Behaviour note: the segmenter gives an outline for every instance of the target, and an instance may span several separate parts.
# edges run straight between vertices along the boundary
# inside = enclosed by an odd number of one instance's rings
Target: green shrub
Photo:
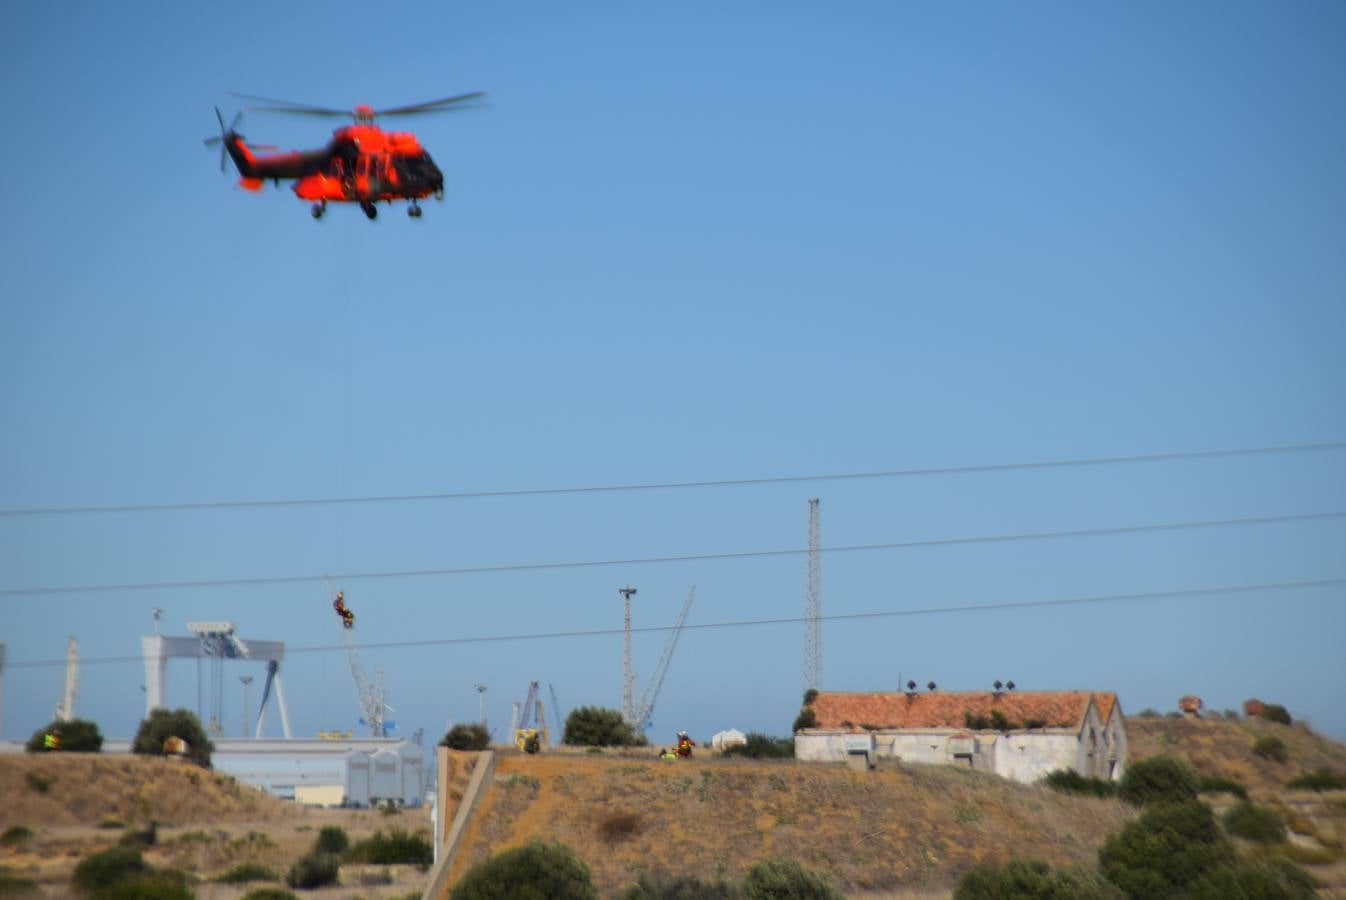
[[[735,885],[724,881],[709,883],[691,876],[671,876],[659,874],[642,873],[637,883],[629,888],[620,895],[620,900],[738,900],[740,893]]]
[[[642,743],[618,710],[585,706],[571,711],[566,720],[563,743],[571,745],[604,747],[609,746],[634,746]]]
[[[32,900],[46,896],[37,882],[31,879],[15,874],[6,868],[0,866],[0,898],[7,900]]]
[[[96,889],[90,896],[90,900],[194,900],[194,895],[188,887],[185,872],[160,870],[132,877],[124,881]]]
[[[0,847],[10,848],[19,846],[31,840],[34,836],[34,832],[28,827],[21,825],[15,825],[5,830],[0,837]]]
[[[1301,774],[1290,779],[1285,784],[1286,788],[1319,791],[1346,789],[1346,774],[1335,772],[1325,769],[1319,769],[1314,771]]]
[[[440,746],[445,746],[455,750],[466,751],[484,751],[490,746],[490,735],[485,726],[480,723],[461,723],[451,727],[440,742]]]
[[[1162,755],[1140,760],[1127,767],[1118,787],[1118,796],[1126,802],[1139,806],[1159,802],[1179,802],[1196,799],[1198,791],[1198,778],[1192,767],[1180,759]]]
[[[279,873],[269,867],[256,863],[242,863],[215,879],[218,883],[233,884],[242,884],[257,881],[278,881],[282,878]]]
[[[819,694],[817,689],[809,688],[811,689],[806,690],[802,699],[802,705],[806,707],[811,706]]]
[[[1012,859],[1003,865],[993,864],[982,864],[968,872],[958,883],[953,894],[954,900],[1001,900],[1006,897],[1021,900],[1112,900],[1123,897],[1122,892],[1095,873],[1082,870],[1053,869],[1044,862],[1022,859]]]
[[[295,862],[286,876],[286,884],[292,888],[306,889],[326,886],[338,883],[340,863],[339,857],[334,854],[311,852]]]
[[[103,738],[97,725],[91,721],[80,719],[73,719],[66,721],[57,719],[32,734],[25,747],[26,751],[34,753],[55,751],[66,752],[100,752],[103,742]],[[53,747],[46,739],[48,735],[53,735],[60,741]]]
[[[1283,843],[1286,839],[1286,825],[1281,816],[1274,810],[1245,801],[1231,808],[1224,814],[1223,819],[1227,831],[1235,836],[1259,843]]]
[[[30,788],[34,791],[41,794],[46,794],[55,780],[54,778],[30,771],[25,773],[25,781]]]
[[[473,867],[460,880],[451,893],[451,900],[495,900],[506,897],[521,900],[597,900],[599,895],[591,881],[588,867],[564,844],[547,844],[534,842],[502,852]]]
[[[79,892],[90,893],[99,887],[108,886],[147,874],[151,871],[138,849],[118,846],[87,856],[76,866],[72,875],[71,884]]]
[[[1267,721],[1288,726],[1292,724],[1292,718],[1284,706],[1277,704],[1265,704],[1260,714],[1261,718]]]
[[[777,738],[751,731],[746,737],[745,743],[728,747],[724,751],[725,756],[741,756],[754,759],[769,758],[793,758],[795,750],[794,738]]]
[[[1262,863],[1245,862],[1217,867],[1207,872],[1190,886],[1185,896],[1190,900],[1230,900],[1234,898],[1248,898],[1252,900],[1310,900],[1318,895],[1313,877],[1287,859],[1272,859]]]
[[[1106,878],[1136,900],[1175,896],[1209,870],[1234,861],[1233,845],[1223,836],[1209,807],[1198,801],[1157,803],[1106,841],[1099,852],[1100,869]]]
[[[261,888],[249,892],[242,897],[241,900],[300,900],[293,892],[278,888]],[[418,892],[417,897],[421,895]]]
[[[1275,736],[1264,736],[1258,738],[1253,746],[1252,751],[1257,756],[1277,762],[1285,762],[1288,758],[1286,743],[1280,738]]]
[[[792,726],[792,732],[797,732],[805,728],[817,728],[817,723],[816,714],[811,706],[806,706],[801,709]]]
[[[350,840],[345,830],[338,826],[325,826],[320,830],[311,852],[339,855],[345,853],[350,846]]]
[[[371,837],[359,842],[352,846],[346,856],[349,861],[380,865],[405,864],[428,866],[433,862],[433,846],[426,837],[394,828],[388,836],[379,830]]]
[[[119,830],[125,827],[125,825],[122,821],[112,818],[107,818],[100,821],[98,827],[102,829],[115,830]]]
[[[214,747],[196,715],[187,709],[169,710],[159,708],[152,711],[149,716],[141,722],[132,745],[133,753],[149,755],[165,755],[164,742],[170,737],[180,738],[188,744],[186,758],[204,768],[210,768]]]
[[[1203,775],[1199,778],[1198,787],[1199,793],[1221,793],[1226,792],[1245,800],[1249,798],[1246,788],[1240,783],[1232,779],[1216,776]]]
[[[748,872],[742,884],[742,896],[747,900],[776,900],[783,897],[792,900],[844,900],[843,895],[834,889],[823,875],[805,868],[793,860],[771,859],[755,864]]]
[[[1062,793],[1101,797],[1111,797],[1117,795],[1117,786],[1114,782],[1100,778],[1084,776],[1072,769],[1060,769],[1051,772],[1042,779],[1048,787]]]

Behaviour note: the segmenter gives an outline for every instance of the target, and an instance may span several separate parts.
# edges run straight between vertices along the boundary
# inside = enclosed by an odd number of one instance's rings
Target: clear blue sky
[[[400,7],[17,2],[2,7],[4,263],[0,276],[0,508],[386,495],[854,472],[1346,440],[1346,8],[1339,3],[927,4],[411,4]],[[1346,451],[1281,456],[921,478],[310,508],[0,517],[0,589],[374,572],[803,548],[809,496],[821,496],[824,546],[1346,510]],[[1023,689],[1112,688],[1130,713],[1195,693],[1219,709],[1259,695],[1346,737],[1346,589],[1336,587],[826,624],[824,688],[883,691],[910,677],[961,690],[1013,678]],[[841,614],[1346,577],[1346,519],[1208,530],[826,555],[823,611]],[[364,642],[435,639],[621,627],[619,586],[637,586],[636,625],[668,625],[694,583],[693,623],[798,616],[805,608],[806,560],[794,557],[342,581]],[[390,208],[374,224],[347,207],[316,223],[287,189],[245,193],[201,144],[236,90],[334,106],[405,104],[475,89],[491,93],[490,109],[409,121],[447,175],[448,197],[417,222]],[[62,658],[69,633],[87,657],[135,657],[156,605],[174,634],[194,619],[231,619],[246,637],[335,645],[338,627],[321,582],[0,597],[0,639],[8,645],[4,733],[24,737],[50,719],[64,670],[11,664]],[[621,640],[608,637],[365,651],[366,668],[382,667],[402,733],[475,718],[481,681],[496,725],[534,678],[554,685],[564,705],[620,705]],[[801,625],[686,632],[655,711],[654,741],[730,727],[786,733],[803,689]],[[343,654],[305,653],[283,670],[297,731],[357,727],[355,693]],[[141,664],[86,664],[78,709],[112,735],[130,735],[143,711]],[[329,124],[252,114],[239,127],[252,141],[320,147]],[[170,703],[196,707],[195,666],[170,666]],[[638,637],[635,664],[643,683],[665,643],[661,634]],[[227,669],[225,726],[240,729],[240,665]]]

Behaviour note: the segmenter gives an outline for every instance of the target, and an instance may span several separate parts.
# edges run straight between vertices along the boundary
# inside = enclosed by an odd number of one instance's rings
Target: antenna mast
[[[78,693],[78,646],[75,637],[71,635],[68,642],[67,661],[64,690],[61,703],[57,706],[55,719],[62,721],[71,721],[74,717],[75,700]]]
[[[821,561],[820,538],[820,499],[814,498],[809,500],[808,553],[808,570],[804,678],[806,689],[820,690],[822,679],[821,642]]]
[[[634,674],[632,670],[631,639],[632,628],[631,605],[631,597],[637,593],[637,589],[629,586],[618,590],[624,596],[624,632],[622,718],[634,726],[636,721],[636,714],[634,696]]]

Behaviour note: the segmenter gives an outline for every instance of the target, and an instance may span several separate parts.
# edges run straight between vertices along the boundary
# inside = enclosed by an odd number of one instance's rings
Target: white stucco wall
[[[1085,775],[1084,764],[1089,758],[1074,729],[1039,729],[1034,731],[1002,733],[985,731],[975,732],[947,729],[914,729],[899,731],[875,731],[875,751],[878,759],[896,758],[906,763],[963,765],[1026,783],[1034,782],[1055,769],[1073,768]],[[795,735],[796,759],[839,762],[845,759],[843,740],[847,732],[809,729]],[[971,757],[953,755],[951,743],[954,737],[971,735],[975,749]]]

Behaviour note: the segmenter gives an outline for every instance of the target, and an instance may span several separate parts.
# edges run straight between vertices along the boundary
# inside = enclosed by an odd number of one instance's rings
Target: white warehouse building
[[[404,739],[343,737],[314,739],[216,739],[212,762],[215,769],[279,797],[310,805],[363,807],[391,802],[405,806],[419,806],[424,795],[426,775],[423,748]]]

